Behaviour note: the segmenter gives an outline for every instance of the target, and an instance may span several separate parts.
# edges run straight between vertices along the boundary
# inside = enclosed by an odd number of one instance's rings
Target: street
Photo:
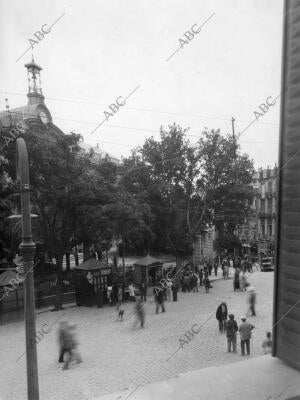
[[[166,302],[166,312],[155,315],[155,305],[152,297],[146,306],[146,324],[144,329],[134,328],[133,304],[125,304],[124,322],[116,321],[116,312],[114,307],[97,308],[73,307],[57,312],[46,312],[38,315],[36,321],[37,331],[44,332],[38,341],[37,349],[38,355],[40,398],[44,400],[89,400],[107,394],[174,377],[180,373],[212,366],[223,365],[243,360],[247,363],[247,358],[240,357],[240,347],[238,343],[238,354],[228,354],[225,335],[219,334],[215,314],[217,306],[223,300],[227,303],[229,313],[233,313],[238,323],[247,310],[246,293],[233,292],[233,280],[220,280],[213,283],[213,287],[207,295],[202,287],[199,293],[179,293],[179,302]],[[0,347],[2,367],[0,398],[4,400],[24,400],[26,396],[26,356],[19,357],[25,352],[25,334],[24,321],[1,326],[1,338]],[[257,294],[257,316],[248,319],[255,326],[250,357],[257,357],[263,354],[261,344],[265,336],[266,331],[271,329],[273,293],[273,272],[254,272],[249,278],[249,282],[255,287]],[[62,371],[58,359],[57,331],[59,318],[76,324],[80,350],[83,360],[82,364],[71,366],[70,370]],[[179,339],[197,323],[197,328],[206,323],[187,343],[180,347]]]

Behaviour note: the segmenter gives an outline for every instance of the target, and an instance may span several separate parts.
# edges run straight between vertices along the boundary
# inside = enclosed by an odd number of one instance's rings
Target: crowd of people
[[[185,293],[191,292],[196,293],[200,291],[200,287],[204,287],[207,294],[212,287],[210,278],[214,270],[214,276],[218,276],[218,270],[222,268],[222,275],[224,279],[229,279],[229,268],[234,266],[233,285],[234,291],[248,292],[247,300],[249,308],[246,315],[252,316],[256,316],[256,295],[255,288],[249,284],[247,274],[252,272],[252,265],[249,259],[245,258],[241,259],[235,259],[224,257],[221,261],[220,257],[213,262],[205,262],[193,271],[188,265],[178,272],[170,271],[163,278],[163,274],[157,275],[153,288],[156,315],[161,310],[162,313],[166,312],[165,301],[177,301],[179,288]],[[241,322],[239,326],[233,314],[228,312],[227,303],[223,302],[218,307],[216,313],[216,318],[218,322],[218,328],[220,333],[226,333],[228,352],[237,352],[237,336],[239,333],[240,341],[241,355],[250,355],[250,344],[252,331],[254,327],[251,323],[247,322],[246,316],[241,316]],[[68,369],[71,362],[74,361],[81,364],[82,360],[78,348],[78,343],[75,333],[75,325],[71,325],[66,322],[61,322],[59,327],[58,338],[60,351],[59,358],[59,363],[63,363],[63,369]],[[147,285],[143,281],[140,286],[140,298],[137,299],[135,286],[132,281],[128,287],[129,300],[135,303],[134,309],[135,321],[133,327],[139,326],[144,329],[146,315],[144,306],[147,299]],[[124,288],[116,284],[109,288],[109,293],[110,303],[116,306],[117,316],[117,321],[123,321],[124,313]],[[264,353],[271,353],[272,343],[271,333],[268,332],[265,340],[262,345]]]
[[[237,336],[239,333],[240,339],[241,356],[250,355],[250,345],[252,334],[252,330],[256,327],[248,322],[246,316],[242,316],[240,325],[237,324],[235,317],[232,313],[228,314],[228,310],[226,302],[222,302],[218,307],[216,311],[216,318],[218,322],[218,327],[221,334],[226,332],[227,344],[227,351],[230,352],[237,353]],[[263,350],[265,354],[271,353],[272,347],[272,340],[271,333],[267,331],[266,338],[262,344]]]

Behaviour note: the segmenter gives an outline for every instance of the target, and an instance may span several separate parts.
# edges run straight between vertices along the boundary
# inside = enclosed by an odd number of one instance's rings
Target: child
[[[139,299],[135,306],[136,320],[135,324],[134,322],[134,328],[138,322],[139,323],[140,323],[141,328],[144,328],[145,318],[145,312],[144,303],[140,300]]]
[[[117,305],[118,319],[119,321],[123,321],[124,311],[124,307],[122,303],[123,302],[119,302]]]
[[[270,354],[272,351],[272,339],[271,332],[267,332],[266,334],[266,338],[263,342],[262,345],[264,354]]]

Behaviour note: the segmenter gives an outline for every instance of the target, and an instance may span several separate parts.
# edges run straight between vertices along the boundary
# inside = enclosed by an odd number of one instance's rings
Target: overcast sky
[[[183,127],[190,127],[190,141],[195,142],[205,127],[212,129],[220,129],[222,134],[231,133],[231,116],[236,119],[236,133],[244,131],[239,141],[243,152],[247,152],[254,160],[256,167],[272,166],[277,162],[280,100],[246,130],[247,126],[255,119],[254,112],[270,96],[274,98],[280,94],[283,0],[117,0],[95,1],[29,0],[25,1],[2,0],[0,4],[0,30],[1,34],[0,59],[0,110],[5,108],[4,97],[8,97],[11,109],[27,104],[27,78],[24,64],[31,60],[31,50],[16,62],[25,50],[30,47],[29,40],[45,24],[44,30],[61,17],[40,42],[34,45],[33,52],[36,62],[42,66],[42,85],[46,104],[52,115],[54,123],[66,133],[73,131],[82,135],[87,143],[94,145],[98,143],[105,150],[119,157],[129,155],[131,149],[142,144],[147,136],[159,137],[159,128],[176,122]],[[92,134],[90,134],[105,117],[104,112],[119,96],[126,97],[135,90],[124,105]],[[183,35],[193,27],[195,31],[204,23],[201,30],[167,61],[180,45],[179,39],[186,39]]]

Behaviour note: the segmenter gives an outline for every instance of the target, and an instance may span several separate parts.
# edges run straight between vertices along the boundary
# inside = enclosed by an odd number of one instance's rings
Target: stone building
[[[28,101],[27,105],[12,109],[7,106],[5,111],[0,112],[0,149],[4,146],[10,144],[20,132],[24,134],[36,135],[46,145],[50,142],[55,140],[64,135],[63,131],[53,123],[52,115],[45,103],[45,98],[42,92],[42,88],[40,74],[42,69],[32,58],[32,62],[26,64],[28,79],[28,94],[27,92]],[[94,162],[97,163],[106,159],[117,164],[121,163],[119,159],[100,149],[98,145],[93,147],[82,141],[79,144],[82,152],[88,152],[92,153]]]
[[[276,207],[277,185],[277,176],[278,170],[276,166],[272,169],[259,169],[255,174],[252,185],[254,193],[253,201],[245,218],[244,224],[237,225],[236,234],[242,243],[245,251],[246,253],[254,252],[254,246],[258,254],[263,253],[267,254],[268,250],[272,250],[274,247],[276,219]]]
[[[211,261],[215,258],[214,243],[216,236],[216,232],[214,227],[209,227],[207,226],[202,229],[200,234],[196,235],[196,239],[194,243],[194,265],[198,266],[202,262],[205,260],[207,261]]]

